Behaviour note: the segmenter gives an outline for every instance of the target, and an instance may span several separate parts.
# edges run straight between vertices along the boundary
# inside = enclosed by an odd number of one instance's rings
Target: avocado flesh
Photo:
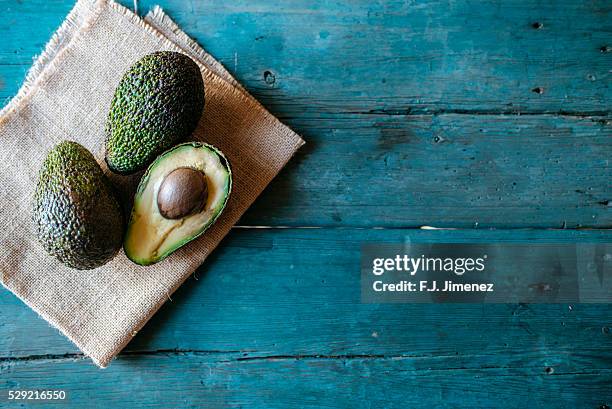
[[[101,266],[110,260],[121,247],[124,224],[122,210],[116,195],[102,170],[91,153],[78,143],[65,141],[59,144],[50,151],[42,165],[35,193],[32,217],[37,238],[47,252],[69,267],[82,270],[92,269]]]
[[[163,51],[146,55],[131,66],[121,79],[114,93],[106,124],[106,161],[110,170],[119,174],[130,174],[144,169],[161,153],[190,135],[196,127],[204,109],[205,91],[201,72],[197,64],[187,56],[178,52]]]
[[[133,209],[124,244],[124,249],[128,258],[140,265],[148,265],[158,262],[185,244],[202,234],[220,215],[226,204],[231,190],[232,178],[228,162],[221,152],[209,145],[203,143],[191,142],[176,146],[158,157],[150,166],[142,178],[135,196]],[[167,219],[162,216],[158,208],[157,197],[161,184],[167,175],[179,167],[188,167],[202,171],[206,176],[208,188],[208,195],[206,204],[200,212],[178,219]]]

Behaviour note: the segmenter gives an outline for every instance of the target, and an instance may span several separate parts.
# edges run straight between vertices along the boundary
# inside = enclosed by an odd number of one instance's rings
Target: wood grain
[[[252,225],[403,227],[430,225],[440,227],[492,227],[501,228],[524,227],[611,227],[612,168],[609,162],[612,157],[612,122],[589,119],[548,116],[451,115],[419,116],[336,115],[332,120],[294,120],[296,129],[307,129],[307,144],[243,218],[241,224]]]
[[[98,370],[68,341],[8,292],[0,292],[0,407],[8,389],[51,388],[68,390],[70,407],[247,407],[251,408],[354,407],[415,407],[604,408],[612,405],[612,305],[363,305],[359,298],[359,245],[364,242],[417,240],[431,242],[611,242],[611,230],[572,230],[577,227],[612,228],[611,197],[612,117],[610,80],[612,61],[611,8],[605,0],[543,2],[536,0],[478,2],[460,1],[296,1],[271,3],[260,0],[227,2],[163,0],[160,5],[192,36],[217,58],[274,114],[305,137],[307,144],[242,219],[241,225],[268,228],[235,228],[206,263],[176,293],[107,370]],[[2,43],[0,50],[0,101],[14,96],[32,62],[74,3],[66,0],[32,1],[10,0],[0,2]],[[457,227],[465,230],[417,230],[422,225]],[[137,2],[142,13],[158,1],[147,0]]]
[[[335,2],[300,0],[285,4],[243,0],[222,4],[210,0],[185,3],[180,0],[166,0],[161,4],[181,26],[222,62],[263,102],[285,118],[308,112],[404,112],[412,110],[472,110],[570,112],[609,112],[611,53],[601,51],[604,46],[612,46],[610,8],[606,0],[541,2],[537,0],[481,2],[429,0],[424,2],[384,1]],[[54,0],[41,3],[6,1],[2,3],[4,31],[12,32],[0,52],[0,64],[19,64],[17,68],[3,65],[0,74],[7,86],[0,97],[14,93],[32,56],[37,53],[71,6],[71,1]],[[158,1],[148,0],[138,2],[140,12],[145,12]],[[531,90],[539,87],[544,91],[540,94]],[[132,1],[125,1],[126,6],[133,7]]]
[[[360,245],[366,242],[389,242],[402,243],[407,240],[429,242],[610,242],[612,235],[611,231],[527,231],[443,230],[301,229],[235,229],[201,269],[181,287],[128,347],[127,351],[241,351],[247,356],[276,355],[420,355],[488,352],[492,355],[551,348],[578,353],[585,348],[605,354],[612,346],[612,335],[605,329],[611,326],[612,305],[462,305],[362,304],[360,300],[359,273]],[[77,349],[5,291],[0,297],[0,350],[5,358],[19,358],[35,355],[77,353]],[[517,264],[517,274],[523,274]]]
[[[187,354],[126,357],[102,371],[75,359],[30,361],[0,364],[6,377],[0,378],[0,390],[39,388],[43,376],[45,388],[67,390],[69,399],[62,407],[83,407],[84,402],[88,408],[128,407],[235,408],[461,408],[485,407],[524,408],[559,408],[598,408],[612,398],[609,386],[612,381],[611,368],[593,367],[589,351],[585,351],[584,359],[568,360],[565,355],[538,353],[534,355],[526,353],[483,359],[483,354],[459,356],[370,358],[366,357],[346,357],[337,359],[280,357],[248,360],[229,354]],[[548,366],[559,361],[566,362],[560,367]]]

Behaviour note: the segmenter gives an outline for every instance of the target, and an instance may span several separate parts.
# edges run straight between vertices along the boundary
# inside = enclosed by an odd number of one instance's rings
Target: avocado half
[[[216,147],[200,142],[188,142],[176,146],[162,154],[148,167],[140,182],[135,195],[133,208],[124,242],[124,249],[128,258],[139,265],[151,265],[165,258],[179,248],[201,235],[215,222],[226,206],[232,187],[232,172],[227,158]],[[207,187],[206,203],[195,212],[181,218],[170,219],[163,216],[158,206],[158,196],[161,186],[173,171],[186,168],[199,171],[205,175]]]

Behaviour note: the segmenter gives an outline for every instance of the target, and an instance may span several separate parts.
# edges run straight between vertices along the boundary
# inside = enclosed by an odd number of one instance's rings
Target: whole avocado
[[[106,125],[106,162],[112,171],[119,174],[130,174],[145,168],[160,154],[193,132],[197,125],[204,107],[204,84],[199,67],[191,58],[178,52],[162,51],[147,55],[131,66],[121,79],[113,97]]]
[[[53,148],[43,162],[35,192],[32,217],[37,237],[47,252],[69,267],[81,270],[93,269],[106,263],[116,254],[122,244],[124,221],[121,207],[113,190],[102,170],[91,153],[77,142],[64,141]]]

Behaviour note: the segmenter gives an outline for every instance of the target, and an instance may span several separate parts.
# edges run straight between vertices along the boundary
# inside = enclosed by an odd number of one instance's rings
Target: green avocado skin
[[[186,55],[177,52],[163,51],[147,55],[139,60],[123,75],[113,97],[106,125],[106,162],[112,171],[119,174],[130,174],[146,168],[157,156],[192,133],[199,122],[204,106],[204,84],[200,70],[196,63]]]
[[[75,142],[64,141],[53,148],[46,157],[41,168],[34,198],[32,217],[37,238],[47,252],[69,267],[81,270],[93,269],[106,263],[116,254],[122,244],[124,220],[120,204],[114,191],[94,157],[86,148]]]

